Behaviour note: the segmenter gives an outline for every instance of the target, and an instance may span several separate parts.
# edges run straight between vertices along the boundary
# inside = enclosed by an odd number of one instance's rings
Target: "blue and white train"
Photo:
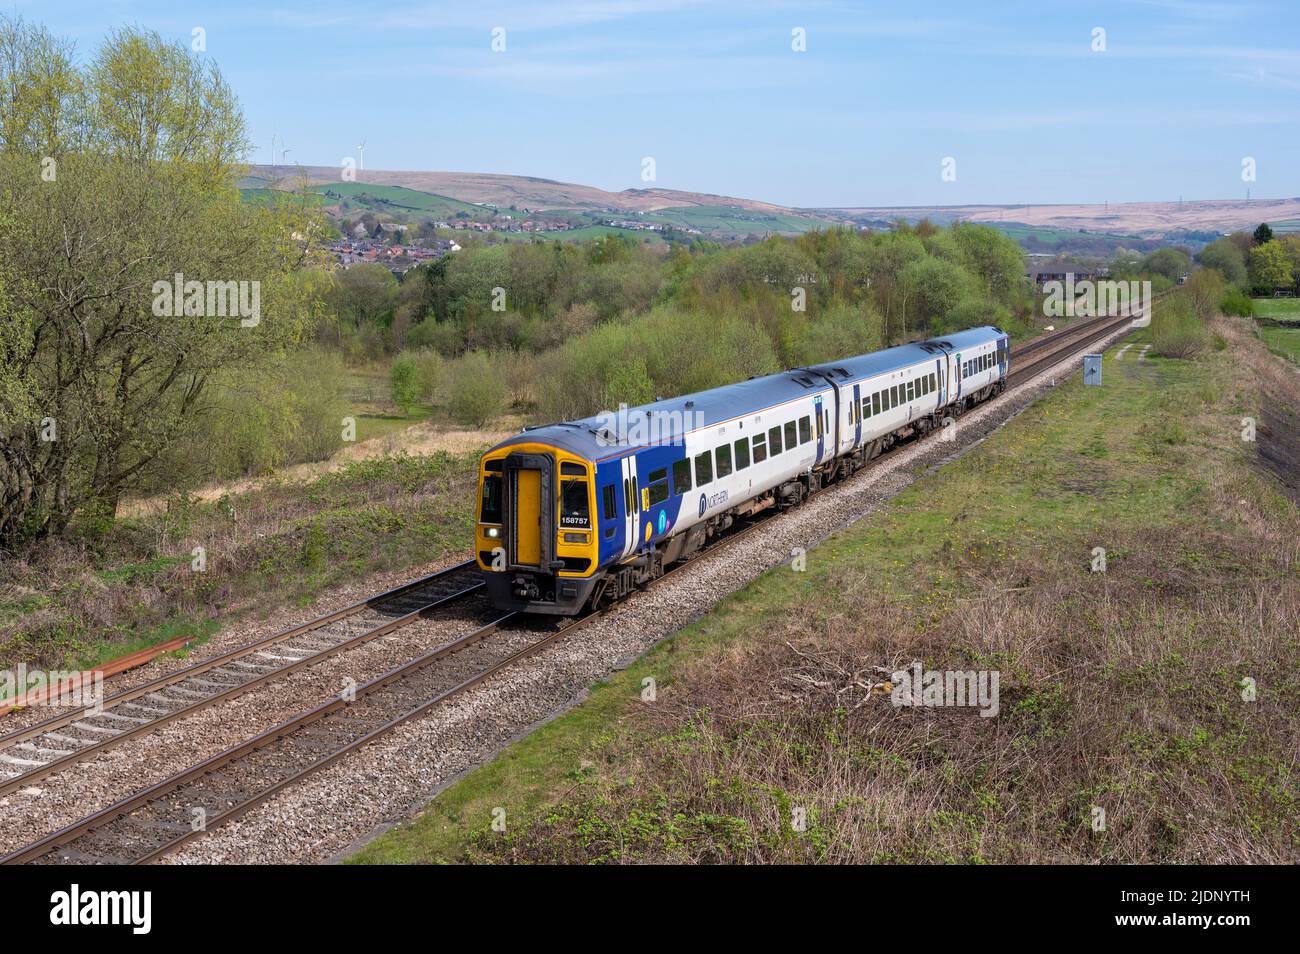
[[[765,509],[794,507],[822,486],[851,474],[897,442],[925,433],[1006,387],[1009,361],[1009,337],[996,327],[984,327],[813,367],[805,367],[582,420],[530,428],[490,449],[481,459],[475,551],[494,604],[503,609],[572,616],[591,604],[606,605],[662,574],[667,566],[692,556],[714,535]]]

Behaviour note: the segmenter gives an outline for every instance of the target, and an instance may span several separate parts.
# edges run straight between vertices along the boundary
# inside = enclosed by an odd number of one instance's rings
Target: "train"
[[[569,616],[614,603],[700,551],[709,540],[762,511],[794,508],[823,486],[845,478],[900,441],[921,436],[1006,388],[1010,357],[1009,336],[995,326],[986,326],[814,366],[802,367],[578,420],[526,428],[483,453],[479,465],[475,551],[490,599],[501,610]]]

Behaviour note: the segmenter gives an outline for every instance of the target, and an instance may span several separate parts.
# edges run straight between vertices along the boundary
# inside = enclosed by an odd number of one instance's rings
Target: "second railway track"
[[[470,560],[293,627],[105,698],[100,705],[75,707],[30,726],[0,736],[0,796],[67,769],[97,753],[156,728],[242,694],[308,666],[312,666],[389,633],[443,607],[450,607],[482,591],[480,572]]]

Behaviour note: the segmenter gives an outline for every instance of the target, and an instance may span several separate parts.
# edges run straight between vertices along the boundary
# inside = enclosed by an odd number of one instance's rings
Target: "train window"
[[[769,429],[768,434],[768,443],[770,456],[774,457],[782,453],[783,449],[780,427],[774,427]]]
[[[916,396],[915,389],[915,384],[914,380],[911,380],[906,383],[906,392],[905,401],[910,401],[914,400]]]
[[[691,464],[689,459],[684,459],[674,462],[672,470],[673,479],[672,483],[673,493],[678,495],[688,493],[692,489],[691,476]]]
[[[602,489],[602,504],[603,518],[608,521],[617,519],[617,492],[614,484],[607,484]]]
[[[880,392],[876,392],[871,396],[872,408],[872,414],[877,415],[882,412],[881,397]]]
[[[490,460],[484,464],[484,469],[489,472],[502,472],[504,468],[504,459]]]
[[[485,476],[483,481],[480,517],[481,522],[493,524],[502,524],[502,504],[501,499],[502,477],[490,474]]]
[[[743,438],[734,442],[734,456],[735,468],[737,471],[742,470],[748,467],[750,462],[749,449],[749,442],[748,438]]]
[[[713,478],[712,469],[712,456],[711,452],[707,451],[700,454],[695,457],[695,470],[696,486],[701,487],[711,482]]]
[[[786,448],[794,448],[797,444],[797,424],[792,421],[784,424],[784,436]]]
[[[889,388],[889,404],[891,408],[897,407],[899,403],[898,389],[896,385]]]
[[[933,392],[937,389],[937,376],[933,373],[929,374],[930,387],[930,391]]]
[[[715,449],[716,465],[716,476],[720,479],[730,475],[732,471],[731,446],[727,443]]]
[[[758,463],[766,460],[767,456],[766,439],[764,434],[760,433],[753,438],[753,462]]]
[[[623,482],[625,511],[630,516],[635,510],[633,494],[632,494],[630,481],[625,477]]]
[[[580,464],[571,462],[561,462],[561,476],[572,476],[587,477],[587,468]]]
[[[588,484],[582,480],[562,480],[560,523],[562,527],[590,527],[590,515],[588,499]]]
[[[807,443],[811,441],[812,437],[812,428],[809,418],[806,416],[799,420],[799,429],[800,443]]]
[[[651,484],[662,480],[666,480],[667,476],[667,468],[662,468],[652,472],[648,476],[648,480]]]
[[[669,497],[669,483],[667,479],[667,469],[656,472],[651,476],[660,478],[652,480],[648,487],[648,501],[651,506],[661,503]]]

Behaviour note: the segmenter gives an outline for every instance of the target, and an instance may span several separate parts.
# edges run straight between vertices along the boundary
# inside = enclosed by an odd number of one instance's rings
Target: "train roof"
[[[911,343],[875,352],[813,366],[809,369],[826,375],[836,381],[866,378],[908,367],[946,353],[953,353],[1003,337],[1005,333],[993,326],[981,326],[938,338]]]
[[[526,443],[541,443],[556,446],[594,462],[637,447],[680,440],[688,431],[706,428],[829,389],[830,385],[821,374],[839,381],[847,371],[849,378],[860,378],[908,367],[947,352],[954,352],[1004,336],[1004,332],[988,325],[927,341],[917,342],[811,367],[794,369],[574,421],[531,427],[501,442],[497,447]]]

